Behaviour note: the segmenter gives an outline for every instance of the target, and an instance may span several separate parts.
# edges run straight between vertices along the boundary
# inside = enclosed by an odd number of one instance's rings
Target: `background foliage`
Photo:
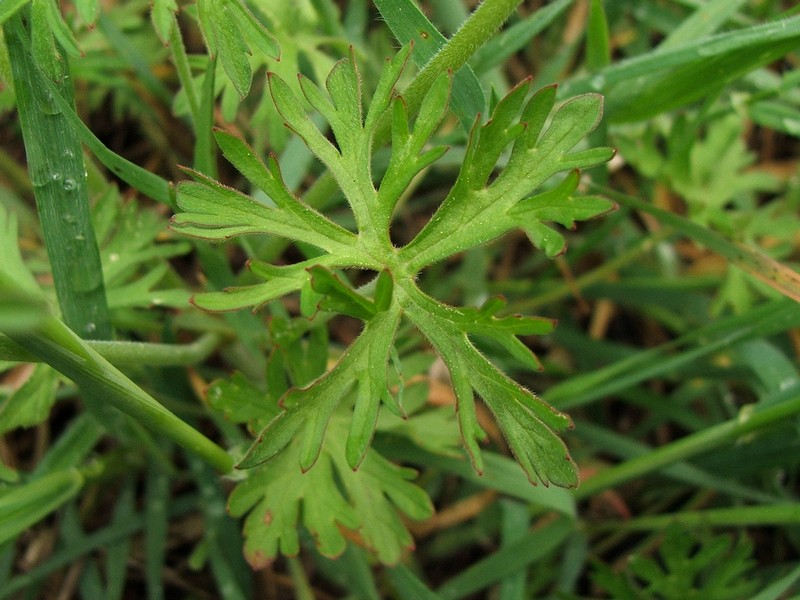
[[[792,598],[800,594],[798,484],[800,181],[800,12],[794,3],[769,0],[526,1],[298,0],[99,1],[7,0],[0,2],[0,437],[0,598],[684,598]]]

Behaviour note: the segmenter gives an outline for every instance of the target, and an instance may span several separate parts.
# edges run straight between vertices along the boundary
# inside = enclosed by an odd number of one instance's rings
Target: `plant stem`
[[[762,525],[795,525],[800,522],[800,511],[795,503],[731,507],[699,511],[689,511],[672,514],[651,515],[624,521],[609,521],[598,525],[595,529],[604,530],[610,529],[614,530],[635,531],[660,530],[673,523],[677,523],[690,527],[700,526],[737,527],[749,527]]]
[[[90,215],[86,182],[86,173],[80,141],[73,135],[71,126],[51,95],[51,91],[35,84],[40,73],[31,52],[31,45],[21,16],[17,15],[6,23],[4,27],[30,175],[48,254],[51,262],[55,288],[64,320],[71,329],[84,338],[109,339],[112,332],[106,300],[100,257]],[[64,74],[60,82],[54,83],[59,94],[70,106],[74,105],[73,92],[67,64],[64,57]]]
[[[477,50],[488,41],[518,7],[522,0],[484,0],[447,43],[427,64],[404,92],[403,96],[408,104],[410,114],[414,114],[436,78],[442,73],[451,70],[455,72],[462,67]]]
[[[220,341],[220,336],[215,333],[208,333],[188,344],[168,344],[120,341],[87,341],[87,345],[96,351],[104,358],[116,366],[120,367],[137,365],[160,366],[175,366],[196,364],[208,357]],[[0,334],[0,360],[23,362],[41,362],[39,358],[27,351],[5,335]]]
[[[198,455],[219,471],[227,474],[233,467],[233,461],[227,452],[168,410],[128,378],[77,335],[59,319],[51,315],[44,318],[37,327],[23,332],[9,330],[5,332],[16,343],[72,380],[80,387],[87,398],[96,403],[98,410],[110,405],[132,418],[139,424],[173,441]],[[36,297],[22,288],[10,278],[4,278],[0,291],[35,301]]]

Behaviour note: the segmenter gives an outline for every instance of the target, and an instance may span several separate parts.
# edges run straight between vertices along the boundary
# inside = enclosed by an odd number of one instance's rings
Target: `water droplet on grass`
[[[74,179],[70,178],[66,178],[63,183],[63,187],[65,191],[72,191],[76,189],[77,185],[76,181]]]
[[[42,110],[45,114],[55,115],[60,113],[58,106],[52,93],[48,91],[45,96],[44,101],[41,106]]]

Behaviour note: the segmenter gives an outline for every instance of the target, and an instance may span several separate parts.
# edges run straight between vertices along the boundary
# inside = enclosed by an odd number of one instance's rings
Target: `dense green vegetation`
[[[778,0],[646,0],[641,2],[464,0],[239,0],[76,2],[3,0],[0,11],[0,598],[467,598],[772,599],[800,597],[800,509],[798,484],[800,392],[800,8]]]

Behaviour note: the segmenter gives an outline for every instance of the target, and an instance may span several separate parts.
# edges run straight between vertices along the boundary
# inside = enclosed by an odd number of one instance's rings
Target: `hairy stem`
[[[419,107],[423,99],[438,75],[449,70],[456,71],[462,67],[479,48],[489,40],[517,8],[522,0],[485,0],[470,16],[448,42],[426,65],[403,94],[408,104],[410,114],[414,114]]]

